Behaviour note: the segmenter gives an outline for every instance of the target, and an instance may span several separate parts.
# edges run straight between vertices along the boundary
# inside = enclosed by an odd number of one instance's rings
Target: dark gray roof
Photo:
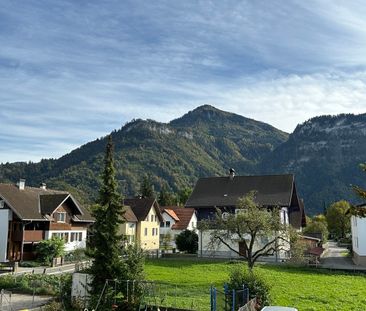
[[[50,215],[51,214],[68,198],[69,194],[67,193],[57,193],[53,194],[44,194],[40,195],[40,199],[41,213]]]
[[[49,220],[45,215],[50,214],[66,199],[71,200],[79,211],[76,216],[79,221],[93,221],[93,219],[88,211],[79,205],[78,203],[68,192],[49,189],[45,189],[29,187],[25,187],[24,190],[20,190],[15,184],[0,184],[0,196],[21,220]]]
[[[232,180],[228,177],[218,177],[200,178],[197,183],[190,197],[185,204],[186,207],[193,207],[197,208],[201,207],[226,206],[235,206],[239,198],[247,194],[251,191],[256,191],[256,203],[263,206],[290,206],[293,192],[294,178],[293,174],[287,174],[285,175],[274,175],[252,176],[235,176]]]
[[[157,204],[156,199],[150,198],[134,198],[130,199],[124,199],[124,205],[129,206],[134,214],[138,220],[139,221],[144,221],[149,212],[152,207],[154,207],[158,217],[160,221],[163,221],[158,203]]]
[[[128,222],[136,222],[137,224],[138,220],[137,217],[135,215],[132,210],[130,206],[126,206],[126,209],[124,215],[124,219]]]

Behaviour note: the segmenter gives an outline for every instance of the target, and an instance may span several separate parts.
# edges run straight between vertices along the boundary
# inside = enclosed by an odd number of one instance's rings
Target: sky
[[[86,143],[121,127],[133,118],[152,119],[166,123],[201,105],[207,104],[270,124],[289,133],[300,123],[320,114],[366,113],[366,5],[364,1],[311,0],[201,1],[78,0],[38,1],[2,0],[0,4],[0,162],[37,161],[43,158],[57,158]]]

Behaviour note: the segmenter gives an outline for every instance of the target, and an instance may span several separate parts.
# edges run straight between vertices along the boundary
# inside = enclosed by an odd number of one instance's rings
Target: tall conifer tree
[[[91,268],[91,272],[93,276],[92,291],[93,295],[99,295],[101,292],[106,280],[123,279],[123,262],[121,256],[121,249],[123,246],[123,236],[118,234],[120,224],[124,222],[123,216],[125,211],[123,206],[122,197],[119,193],[115,173],[112,138],[109,136],[105,154],[104,167],[102,175],[102,185],[99,192],[99,197],[93,212],[95,218],[95,222],[93,230],[93,249],[92,256],[94,260]]]

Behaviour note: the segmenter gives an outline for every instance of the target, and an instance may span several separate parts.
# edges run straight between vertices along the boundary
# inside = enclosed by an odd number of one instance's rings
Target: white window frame
[[[56,216],[55,219],[56,217],[56,222],[61,223],[65,223],[66,221],[66,212],[56,212]],[[59,216],[63,215],[63,220],[61,220],[61,217]]]

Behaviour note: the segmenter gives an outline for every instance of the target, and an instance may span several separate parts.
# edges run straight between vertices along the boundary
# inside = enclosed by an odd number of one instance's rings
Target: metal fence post
[[[234,288],[232,291],[232,311],[235,311],[236,299],[236,293]]]

